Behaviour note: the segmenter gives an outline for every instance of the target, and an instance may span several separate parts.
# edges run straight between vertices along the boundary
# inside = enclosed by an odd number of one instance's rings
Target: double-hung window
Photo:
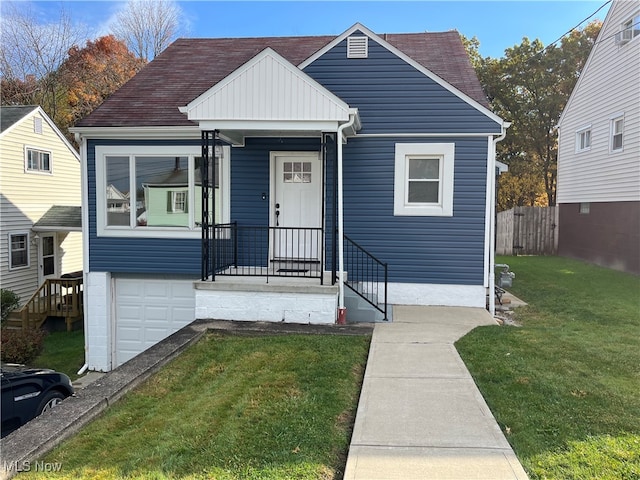
[[[25,147],[25,167],[26,171],[31,172],[51,173],[51,153],[47,151],[37,149],[29,147]]]
[[[15,233],[9,234],[9,251],[10,269],[29,267],[29,237],[28,233],[24,233]]]
[[[618,152],[623,150],[624,121],[624,115],[617,115],[612,117],[610,131],[611,129],[610,148],[611,152]]]
[[[453,188],[455,144],[451,143],[396,143],[395,148],[394,198],[394,215],[401,216],[453,216]]]
[[[96,168],[97,182],[96,195],[98,234],[108,236],[187,237],[199,237],[202,218],[202,191],[200,147],[194,146],[170,147],[118,147],[97,146],[96,151]],[[208,220],[218,223],[227,222],[229,217],[229,170],[228,166],[229,148],[224,147],[209,169],[210,186],[209,199],[209,211],[216,213]]]
[[[579,129],[576,133],[576,147],[575,149],[576,153],[581,152],[587,151],[591,149],[591,125]]]

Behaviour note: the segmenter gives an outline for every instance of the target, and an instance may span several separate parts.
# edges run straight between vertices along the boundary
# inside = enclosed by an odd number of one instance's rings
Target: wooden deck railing
[[[69,278],[47,279],[32,296],[19,312],[23,328],[39,328],[48,317],[64,317],[68,332],[71,331],[74,322],[83,319],[83,281],[82,276],[69,276]]]

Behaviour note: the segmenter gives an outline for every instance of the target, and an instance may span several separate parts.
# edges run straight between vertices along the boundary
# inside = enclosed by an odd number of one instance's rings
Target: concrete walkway
[[[411,479],[463,480],[468,479],[507,480],[528,478],[453,345],[455,341],[477,326],[496,324],[490,314],[484,309],[468,308],[395,306],[393,323],[376,324],[374,331],[344,477],[346,480]]]

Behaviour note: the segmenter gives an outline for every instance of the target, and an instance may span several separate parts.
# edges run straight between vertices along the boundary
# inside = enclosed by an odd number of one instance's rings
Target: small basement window
[[[579,213],[582,214],[589,214],[590,212],[590,202],[581,202],[579,205]]]
[[[368,36],[351,36],[347,38],[347,58],[368,58]]]

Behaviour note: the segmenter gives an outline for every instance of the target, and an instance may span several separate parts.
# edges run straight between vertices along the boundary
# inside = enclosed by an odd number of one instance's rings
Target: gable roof
[[[29,114],[38,108],[38,106],[29,105],[31,106],[4,106],[0,107],[0,132],[4,132]]]
[[[4,136],[7,132],[11,130],[20,122],[28,117],[37,115],[38,113],[64,145],[79,162],[81,157],[78,152],[64,135],[58,128],[53,121],[40,106],[4,106],[0,107],[0,121],[1,125],[0,136]]]
[[[287,37],[189,39],[178,39],[87,117],[78,122],[77,127],[190,126],[194,125],[179,109],[194,100],[268,47],[272,49],[293,65],[300,65],[339,36],[297,36]],[[379,37],[484,107],[488,108],[488,102],[467,55],[457,31],[404,34],[384,34]]]

